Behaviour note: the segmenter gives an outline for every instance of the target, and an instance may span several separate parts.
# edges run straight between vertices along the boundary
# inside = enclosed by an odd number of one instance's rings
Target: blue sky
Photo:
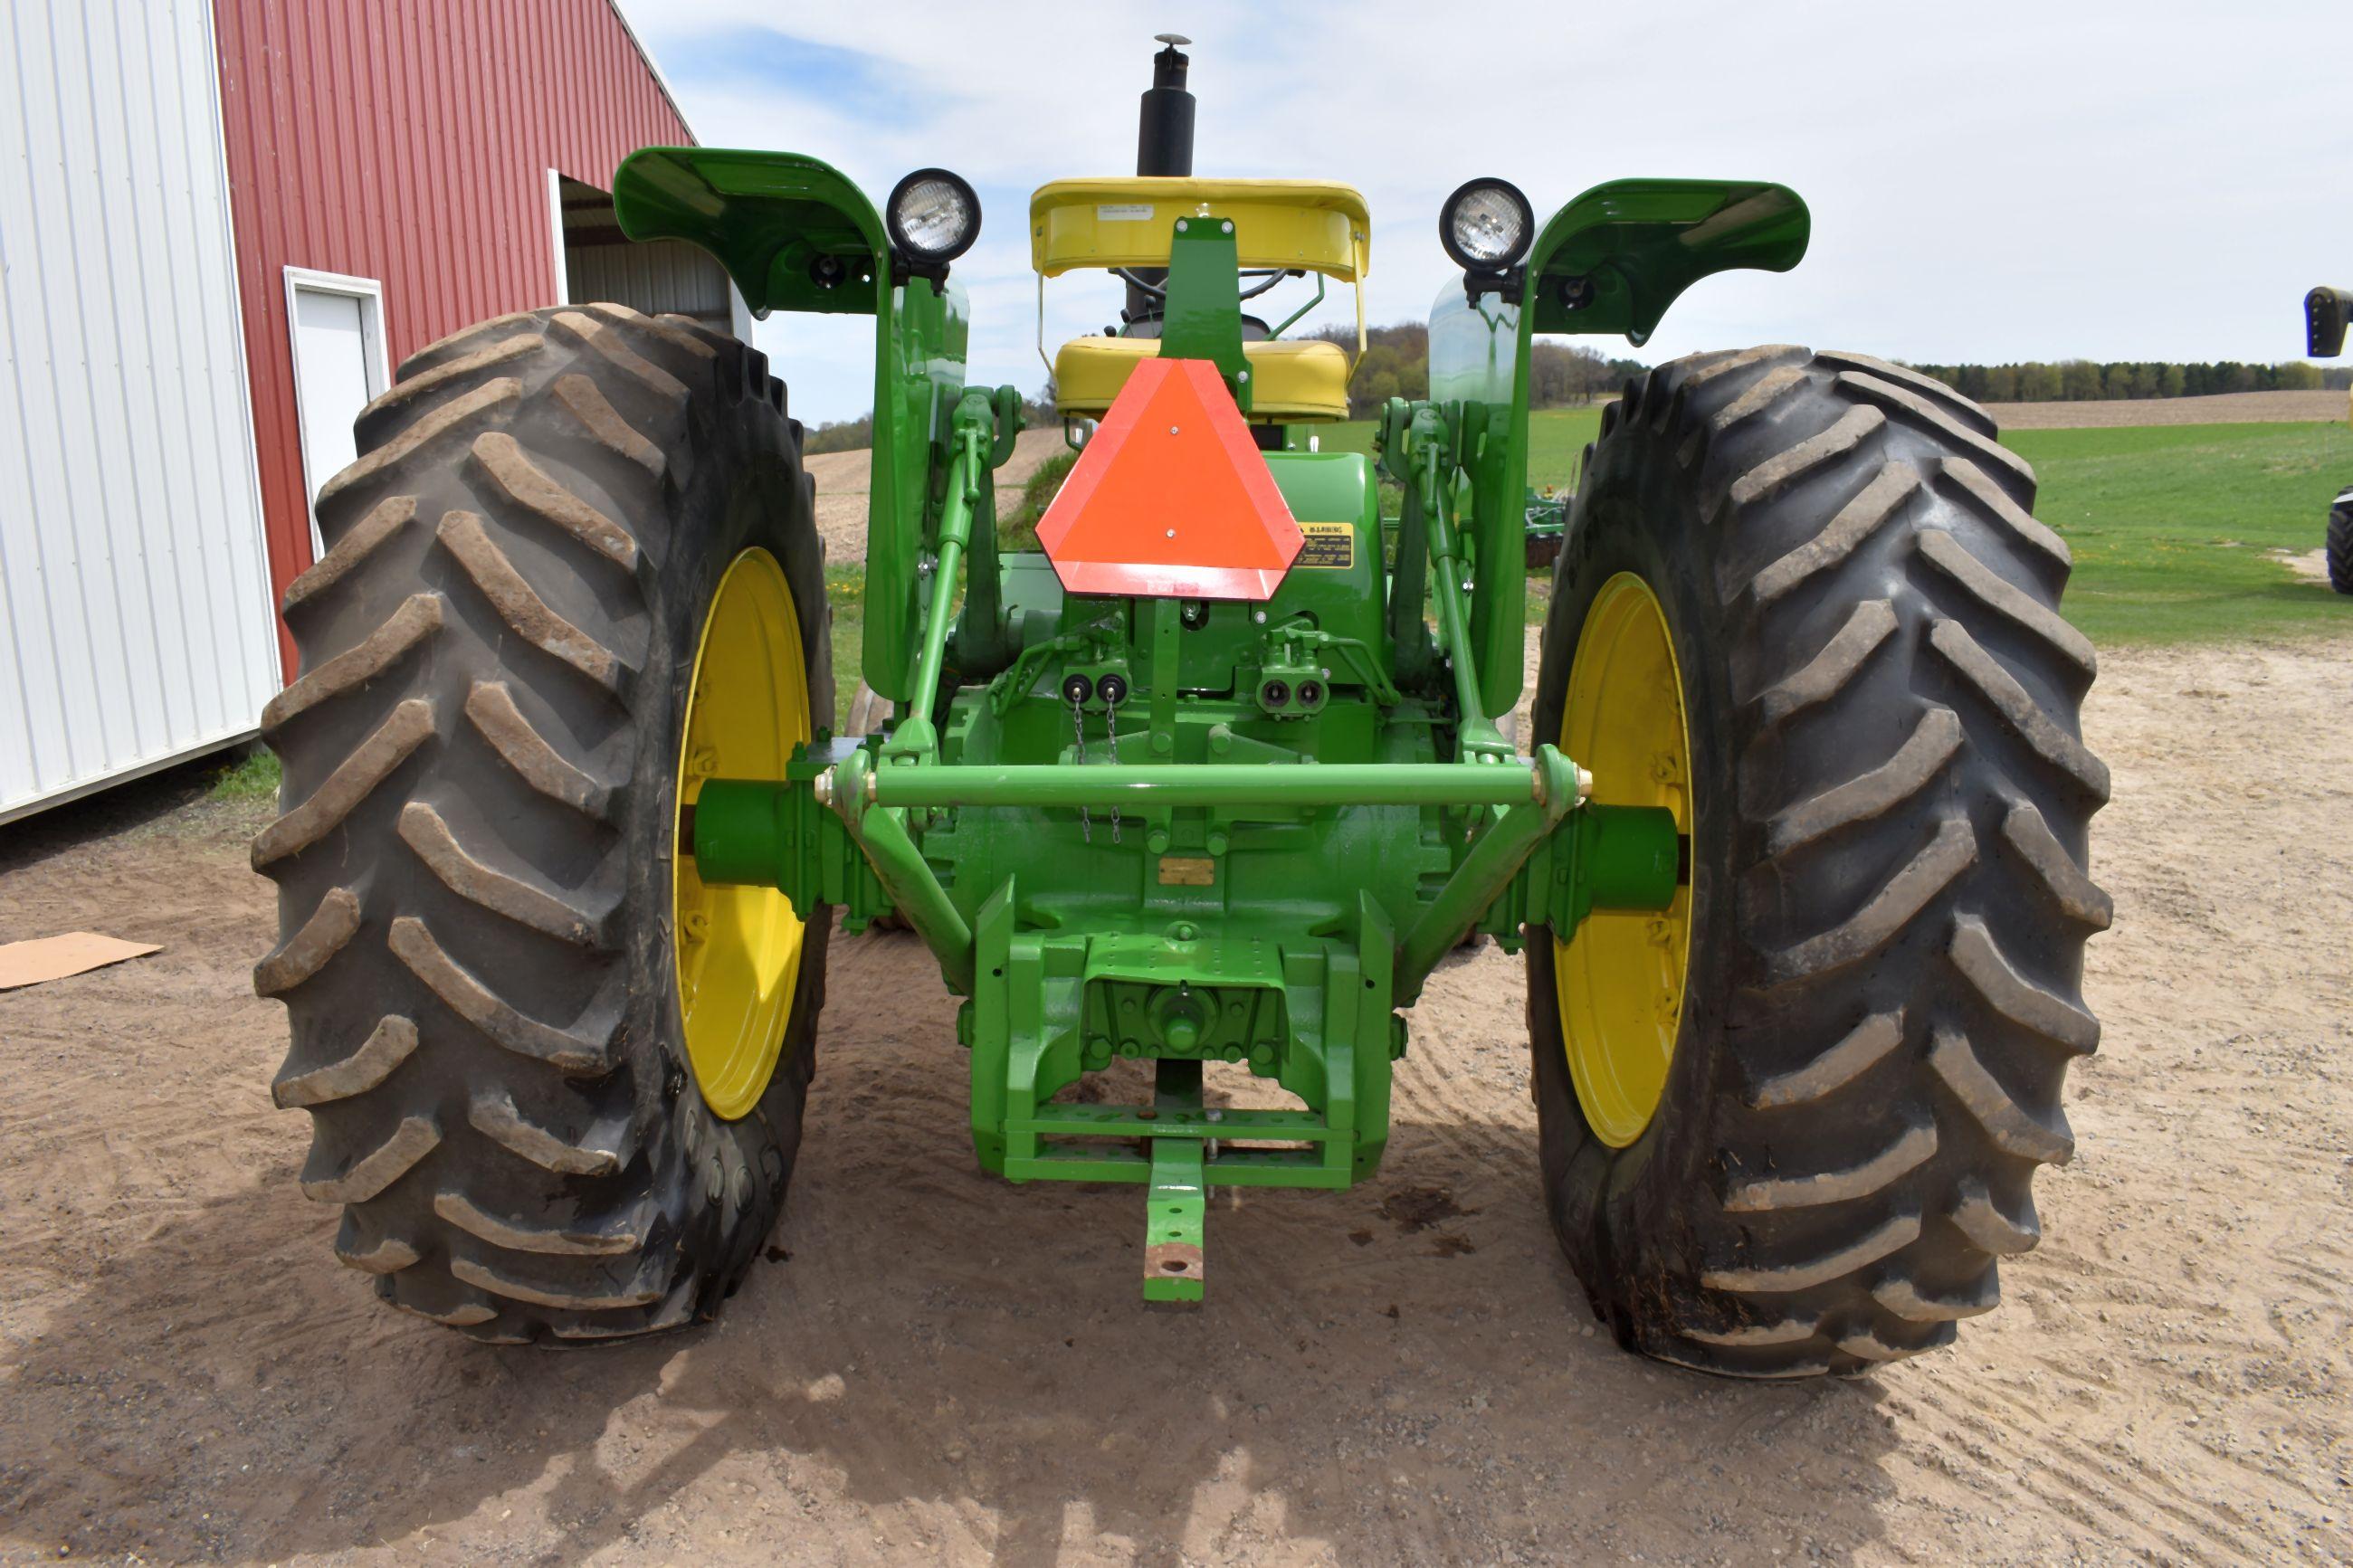
[[[1367,314],[1377,322],[1422,318],[1450,274],[1434,230],[1442,196],[1474,174],[1510,177],[1546,212],[1601,180],[1637,174],[1776,178],[1799,189],[1814,214],[1813,248],[1797,272],[1707,279],[1680,300],[1641,358],[1770,340],[1854,348],[1912,360],[2289,358],[2300,351],[2298,300],[2313,282],[2353,286],[2353,89],[2343,64],[2353,9],[2342,1],[2238,5],[1790,3],[1391,5],[1068,4],[810,5],[765,0],[621,0],[704,143],[789,149],[835,162],[879,200],[908,168],[942,163],[970,178],[984,201],[984,236],[956,271],[973,296],[975,383],[1042,384],[1023,223],[1029,192],[1048,179],[1132,169],[1136,108],[1156,31],[1191,36],[1201,174],[1341,178],[1365,191],[1376,218]],[[807,421],[855,417],[871,401],[870,337],[855,322],[775,317],[756,329]],[[1116,286],[1082,273],[1048,285],[1047,342],[1100,327],[1117,307]],[[1323,319],[1347,320],[1346,295],[1335,291]]]

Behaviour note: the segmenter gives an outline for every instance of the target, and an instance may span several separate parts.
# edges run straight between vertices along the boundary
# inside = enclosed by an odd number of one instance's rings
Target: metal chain
[[[1074,694],[1071,702],[1076,742],[1076,765],[1083,766],[1086,763],[1082,701]],[[1091,811],[1083,805],[1080,807],[1082,833],[1082,841],[1092,846]]]
[[[1111,680],[1106,679],[1100,689],[1105,700],[1107,721],[1107,734],[1112,750],[1113,761],[1117,762],[1117,692]],[[1112,843],[1118,847],[1122,841],[1121,831],[1122,820],[1119,806],[1115,803],[1112,808]]]

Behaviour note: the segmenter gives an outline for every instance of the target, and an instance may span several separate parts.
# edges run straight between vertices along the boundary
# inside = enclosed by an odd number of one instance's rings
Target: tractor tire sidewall
[[[781,566],[796,605],[813,728],[828,728],[835,708],[823,552],[815,543],[813,493],[785,422],[761,401],[733,402],[722,395],[712,409],[714,460],[701,462],[677,514],[686,522],[653,582],[652,620],[659,646],[659,691],[638,712],[640,742],[628,799],[624,847],[630,884],[625,908],[637,913],[628,929],[632,1008],[628,1036],[659,1042],[667,1070],[662,1085],[676,1150],[649,1147],[653,1170],[675,1170],[696,1190],[684,1202],[699,1220],[683,1250],[702,1262],[697,1313],[708,1318],[740,1282],[782,1209],[799,1148],[807,1089],[812,1079],[832,911],[820,906],[807,918],[799,977],[775,1071],[754,1109],[732,1121],[715,1116],[695,1085],[681,1015],[671,912],[679,752],[697,650],[723,575],[743,551],[765,549]]]
[[[1541,1167],[1551,1223],[1581,1279],[1634,1279],[1649,1267],[1631,1239],[1653,1230],[1644,1220],[1659,1198],[1704,1181],[1713,1155],[1704,1108],[1716,1089],[1714,1055],[1693,1046],[1723,1031],[1736,942],[1729,898],[1719,870],[1732,864],[1732,761],[1723,751],[1733,728],[1724,673],[1710,653],[1723,645],[1718,612],[1695,557],[1647,519],[1674,515],[1675,498],[1655,493],[1672,473],[1590,474],[1587,491],[1595,500],[1566,538],[1544,632],[1545,647],[1576,649],[1595,596],[1615,574],[1632,572],[1657,595],[1668,624],[1683,686],[1692,783],[1691,931],[1683,1009],[1660,1110],[1632,1144],[1619,1151],[1595,1136],[1579,1108],[1565,1050],[1534,1047]],[[1537,930],[1528,942],[1528,1007],[1532,1042],[1564,1041],[1551,932]],[[1560,742],[1571,658],[1543,660],[1526,743]],[[1590,1294],[1592,1307],[1625,1346],[1637,1346],[1637,1325],[1607,1296]],[[1605,447],[1594,455],[1603,468],[1623,461],[1620,452]]]

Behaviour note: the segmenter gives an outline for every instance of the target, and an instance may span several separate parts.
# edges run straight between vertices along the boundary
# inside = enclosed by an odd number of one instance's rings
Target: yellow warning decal
[[[1300,521],[1297,525],[1303,536],[1302,548],[1293,563],[1293,568],[1326,569],[1348,569],[1354,566],[1356,527],[1346,521]]]

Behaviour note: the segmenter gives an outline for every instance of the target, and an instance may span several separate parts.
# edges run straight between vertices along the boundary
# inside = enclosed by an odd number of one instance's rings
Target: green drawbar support
[[[1144,1263],[1144,1296],[1148,1302],[1198,1303],[1204,1296],[1204,1238],[1206,1210],[1205,1145],[1197,1137],[1166,1137],[1151,1139],[1146,1238]],[[1155,1114],[1200,1112],[1202,1106],[1202,1065],[1200,1061],[1163,1058],[1156,1065]]]
[[[1563,811],[1576,805],[1574,772],[1552,747],[1543,747],[1536,766],[1469,763],[1134,763],[1090,765],[961,763],[881,769],[872,775],[873,800],[887,808],[1128,806],[1133,813],[1161,806],[1326,806],[1361,805],[1499,806],[1547,802],[1546,790],[1566,783],[1566,793],[1553,795]]]

